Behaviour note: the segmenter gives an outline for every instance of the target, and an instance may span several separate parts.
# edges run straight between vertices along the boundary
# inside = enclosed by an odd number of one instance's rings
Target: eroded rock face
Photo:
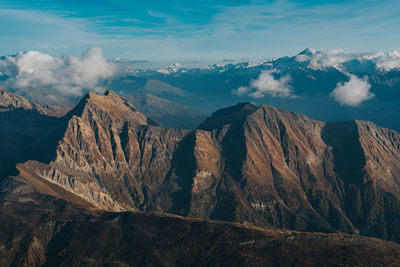
[[[146,205],[144,195],[154,190],[154,186],[162,183],[171,167],[172,157],[178,143],[188,132],[183,130],[167,129],[159,127],[150,119],[136,110],[133,106],[116,95],[111,90],[102,96],[90,93],[68,114],[63,119],[68,119],[65,132],[57,147],[56,157],[47,168],[33,164],[27,164],[27,168],[34,168],[38,174],[80,196],[99,207],[108,210],[116,211],[137,209],[139,206]]]
[[[396,132],[381,128],[367,122],[353,121],[338,123],[326,123],[313,120],[305,116],[267,106],[256,107],[247,103],[218,111],[193,131],[163,128],[158,126],[113,92],[109,91],[103,96],[88,94],[77,107],[63,118],[66,124],[64,133],[58,144],[53,161],[45,167],[30,162],[24,166],[44,179],[60,186],[102,209],[113,211],[134,210],[167,212],[185,216],[232,221],[245,224],[310,231],[358,233],[400,241],[399,217],[400,211],[399,179],[400,175],[400,136]]]

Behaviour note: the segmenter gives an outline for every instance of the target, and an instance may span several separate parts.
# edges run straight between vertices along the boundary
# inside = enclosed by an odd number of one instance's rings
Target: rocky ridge
[[[313,120],[305,116],[267,106],[256,107],[246,103],[218,111],[193,131],[172,129],[159,127],[111,90],[103,96],[90,93],[64,118],[68,123],[56,149],[56,155],[48,165],[32,161],[23,165],[25,169],[43,179],[62,187],[99,208],[111,211],[135,210],[164,212],[193,217],[230,221],[252,225],[310,231],[359,233],[363,235],[374,236],[396,241],[400,240],[400,233],[397,227],[400,211],[399,182],[399,134],[367,122],[355,121],[328,123]]]

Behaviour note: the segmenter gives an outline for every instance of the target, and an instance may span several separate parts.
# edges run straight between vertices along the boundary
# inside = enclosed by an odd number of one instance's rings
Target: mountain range
[[[159,120],[159,124],[167,127],[192,129],[203,120],[202,114],[209,115],[219,108],[233,105],[239,102],[248,102],[258,105],[264,104],[300,113],[316,119],[329,122],[342,121],[354,119],[371,121],[384,127],[400,131],[397,115],[400,111],[396,100],[399,96],[400,78],[400,62],[399,51],[392,51],[384,53],[352,53],[340,50],[319,50],[307,49],[296,55],[253,62],[226,63],[204,67],[186,67],[178,63],[173,64],[165,68],[153,69],[134,69],[134,65],[124,64],[119,66],[121,70],[106,78],[99,80],[95,74],[93,80],[82,76],[79,81],[87,83],[75,84],[68,69],[61,73],[55,72],[50,65],[40,65],[40,58],[51,58],[58,62],[56,58],[33,51],[0,58],[0,85],[49,110],[56,116],[63,116],[78,103],[82,95],[92,90],[102,92],[103,88],[109,88],[125,98],[129,98],[133,101],[140,98],[142,104],[158,97],[158,102],[172,102],[161,114],[166,114],[166,118],[155,118],[160,112],[154,105],[141,106],[136,101],[137,108],[144,113]],[[109,62],[109,69],[115,69],[119,61]],[[16,64],[25,57],[32,61],[19,62],[23,64],[30,62],[28,66]],[[174,113],[178,104],[185,112]],[[43,75],[41,68],[46,68],[50,76]],[[60,80],[57,85],[46,81]]]
[[[239,102],[250,102],[258,105],[266,104],[304,114],[310,117],[329,122],[357,119],[371,121],[384,127],[400,131],[400,126],[396,116],[400,111],[396,100],[399,96],[400,78],[400,67],[399,52],[395,51],[384,53],[367,53],[355,54],[339,50],[320,50],[307,49],[296,55],[256,62],[245,62],[213,65],[201,68],[195,67],[184,67],[178,64],[161,69],[148,70],[150,69],[137,70],[108,83],[108,87],[118,92],[135,92],[144,85],[134,87],[128,84],[138,80],[145,84],[147,80],[157,80],[176,88],[180,89],[179,94],[168,89],[163,92],[158,91],[159,96],[200,111],[206,114],[211,114],[215,109],[233,105]],[[345,94],[345,99],[335,96],[332,92],[341,85],[353,91],[355,95]],[[236,93],[240,87],[247,87],[251,92],[240,94]],[[259,75],[264,72],[271,73],[271,79],[264,79]],[[279,94],[282,89],[289,93]],[[252,89],[252,84],[257,86]]]
[[[156,121],[137,110],[135,106],[109,89],[102,95],[89,92],[64,116],[55,116],[46,109],[2,88],[0,92],[1,155],[1,229],[0,252],[7,263],[52,266],[63,263],[73,264],[83,259],[84,255],[94,255],[93,264],[108,263],[117,258],[123,263],[132,263],[133,258],[125,256],[135,239],[127,237],[139,235],[146,243],[136,248],[135,253],[154,251],[141,256],[141,261],[152,261],[153,265],[190,264],[207,251],[209,258],[197,264],[217,262],[226,264],[230,261],[220,255],[236,255],[238,261],[252,262],[256,265],[284,258],[288,264],[297,260],[317,264],[325,255],[334,262],[390,262],[399,258],[400,249],[397,245],[357,236],[362,235],[400,242],[400,200],[400,135],[395,131],[380,127],[370,122],[355,120],[331,123],[311,119],[306,116],[270,106],[242,103],[218,110],[192,130],[161,127]],[[89,251],[87,242],[94,242],[104,248],[110,245],[109,235],[129,235],[107,254],[121,256],[99,256],[97,249]],[[182,239],[168,231],[177,224],[184,228]],[[259,256],[258,251],[269,250],[270,246],[278,248],[276,252]],[[354,236],[313,234],[306,232],[346,233]],[[154,233],[165,238],[165,243],[154,244]],[[185,251],[193,256],[188,258],[176,256],[176,251]],[[290,256],[285,251],[295,246],[299,254]],[[216,233],[215,237],[201,237],[205,231]],[[233,245],[221,254],[225,242]],[[213,250],[202,248],[208,242],[213,245]],[[87,237],[82,239],[80,233],[87,233]],[[279,228],[288,230],[262,230]],[[215,223],[216,220],[232,223]],[[167,243],[175,244],[165,249]],[[370,254],[372,247],[377,250]]]

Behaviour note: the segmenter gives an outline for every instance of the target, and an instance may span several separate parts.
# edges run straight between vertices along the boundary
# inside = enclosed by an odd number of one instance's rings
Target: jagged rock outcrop
[[[103,97],[90,92],[73,110],[62,119],[67,122],[64,133],[57,146],[56,155],[48,165],[30,161],[23,166],[26,170],[79,196],[98,208],[114,211],[128,210],[159,211],[194,217],[238,222],[244,224],[310,231],[357,233],[400,241],[399,221],[400,207],[399,183],[400,135],[396,132],[378,127],[370,123],[359,121],[328,123],[313,120],[305,116],[267,106],[256,107],[246,103],[218,111],[205,121],[194,131],[171,129],[159,127],[112,91],[108,91]]]

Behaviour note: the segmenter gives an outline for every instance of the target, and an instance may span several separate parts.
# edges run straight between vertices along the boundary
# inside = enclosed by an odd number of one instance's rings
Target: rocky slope
[[[40,178],[59,186],[99,208],[111,211],[135,210],[168,212],[184,216],[231,221],[246,224],[309,231],[357,233],[400,241],[399,217],[400,211],[399,179],[400,138],[398,133],[361,121],[352,121],[337,123],[326,123],[313,120],[305,116],[267,106],[256,107],[246,103],[218,111],[193,131],[163,128],[158,126],[113,92],[109,91],[103,96],[90,93],[68,114],[60,120],[65,122],[55,155],[51,162],[30,161],[18,168],[35,178],[25,180],[33,184]]]
[[[113,213],[82,209],[82,205],[86,206],[83,200],[77,205],[38,192],[32,187],[12,179],[1,181],[0,204],[0,266],[219,266],[394,266],[400,265],[400,246],[394,243],[365,237],[336,234],[305,233],[281,230],[269,230],[228,223],[190,219],[166,214],[133,212]],[[65,196],[66,190],[63,194],[60,186],[57,192]]]

